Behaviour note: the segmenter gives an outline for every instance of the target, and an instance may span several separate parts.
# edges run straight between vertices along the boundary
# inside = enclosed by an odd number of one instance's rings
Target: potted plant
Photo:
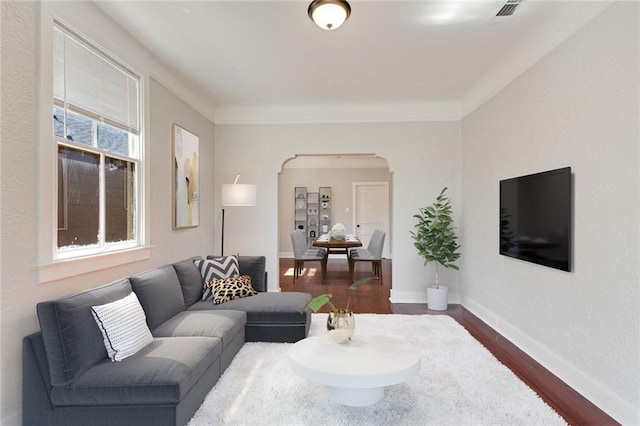
[[[350,308],[351,293],[350,292],[345,308],[338,308],[331,302],[332,294],[322,294],[309,301],[302,310],[303,312],[310,308],[314,312],[318,312],[322,307],[328,304],[331,309],[327,321],[327,328],[329,337],[338,343],[345,343],[352,339],[355,329],[355,319]],[[361,285],[367,282],[379,278],[375,277],[367,277],[356,281],[350,285],[349,290],[351,291],[356,289]]]
[[[427,300],[429,309],[436,310],[446,310],[448,302],[448,286],[440,286],[439,273],[439,266],[455,269],[460,269],[454,263],[460,256],[455,229],[453,225],[451,201],[445,194],[447,188],[445,187],[432,205],[419,209],[420,213],[413,216],[418,221],[415,225],[416,231],[410,231],[419,255],[425,259],[425,265],[431,262],[435,262],[435,284],[427,287]]]

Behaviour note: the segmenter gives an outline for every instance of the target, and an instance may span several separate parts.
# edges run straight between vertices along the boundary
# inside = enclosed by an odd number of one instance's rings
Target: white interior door
[[[382,256],[390,259],[390,254],[389,219],[390,215],[389,208],[389,189],[388,182],[353,182],[353,227],[356,231],[356,235],[362,242],[364,247],[366,248],[375,229],[380,229],[386,233]]]

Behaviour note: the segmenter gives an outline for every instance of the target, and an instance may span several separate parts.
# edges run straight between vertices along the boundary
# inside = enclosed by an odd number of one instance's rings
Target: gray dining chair
[[[291,238],[294,254],[294,275],[293,282],[294,284],[299,277],[303,270],[305,262],[319,261],[321,266],[322,282],[324,284],[326,276],[327,254],[327,250],[323,248],[307,248],[306,234],[305,231],[299,230],[295,230],[291,232]]]
[[[355,267],[355,262],[371,262],[373,274],[377,277],[381,285],[383,284],[382,269],[382,251],[386,234],[383,230],[376,229],[373,233],[367,248],[352,248],[349,252],[348,258],[350,279],[352,283],[354,281]]]

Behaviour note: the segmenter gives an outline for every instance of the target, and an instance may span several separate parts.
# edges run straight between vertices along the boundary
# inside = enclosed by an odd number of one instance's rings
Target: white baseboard
[[[392,288],[390,291],[390,295],[389,299],[391,303],[428,303],[426,289],[421,291],[399,291]],[[455,304],[460,303],[459,295],[455,292],[451,292],[451,288],[448,297],[448,304]]]
[[[426,290],[422,291],[400,291],[391,289],[389,299],[391,303],[427,303],[427,297]]]
[[[640,425],[640,410],[623,400],[582,371],[575,367],[504,319],[485,308],[480,304],[467,298],[463,304],[463,306],[487,324],[528,355],[570,386],[621,424],[630,425]]]

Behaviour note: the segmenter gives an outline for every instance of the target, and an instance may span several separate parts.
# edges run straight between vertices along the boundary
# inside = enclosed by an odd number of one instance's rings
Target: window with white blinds
[[[139,204],[141,189],[141,124],[140,103],[141,97],[140,78],[126,66],[76,32],[58,22],[54,22],[53,59],[53,134],[57,149],[58,162],[56,258],[70,258],[141,246],[141,210]]]
[[[140,123],[139,102],[139,77],[80,37],[57,23],[54,32],[54,100],[61,106],[66,106],[70,110],[108,124],[134,134],[139,134]]]

